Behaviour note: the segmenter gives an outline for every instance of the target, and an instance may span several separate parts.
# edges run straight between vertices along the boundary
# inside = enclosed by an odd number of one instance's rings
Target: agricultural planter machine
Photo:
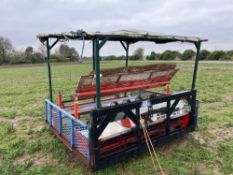
[[[47,56],[46,60],[48,69],[50,99],[45,100],[45,121],[49,124],[52,131],[68,148],[74,152],[91,168],[95,170],[106,167],[110,164],[124,160],[132,155],[139,154],[147,150],[146,138],[142,131],[145,127],[153,145],[159,145],[188,133],[194,131],[197,125],[198,109],[198,103],[196,97],[195,83],[197,74],[199,53],[202,42],[208,40],[195,37],[189,37],[170,35],[165,35],[150,33],[142,31],[122,30],[109,33],[89,33],[82,30],[74,32],[63,33],[41,34],[37,36],[47,49]],[[130,45],[140,41],[147,41],[159,44],[174,42],[186,42],[194,44],[197,49],[192,81],[192,87],[186,91],[171,93],[170,82],[172,78],[178,70],[175,64],[154,64],[143,66],[128,66],[128,53]],[[93,65],[92,70],[89,75],[81,76],[80,80],[71,99],[63,99],[61,94],[58,95],[57,104],[53,100],[52,81],[51,77],[50,58],[50,51],[58,42],[64,40],[91,40],[93,44]],[[100,69],[100,58],[99,53],[101,49],[107,41],[117,41],[122,45],[126,52],[126,56],[125,67],[109,69]],[[157,92],[151,89],[165,86],[166,92]],[[52,39],[53,43],[49,44]]]

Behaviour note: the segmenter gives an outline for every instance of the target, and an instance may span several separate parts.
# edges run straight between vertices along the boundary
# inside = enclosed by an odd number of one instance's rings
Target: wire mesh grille
[[[85,156],[88,161],[89,159],[89,131],[87,128],[87,126],[80,122],[81,121],[76,120],[68,113],[51,102],[46,101],[45,106],[45,110],[46,114],[45,115],[45,119],[50,125],[52,127],[60,134],[62,138],[69,142],[72,147],[77,150],[84,156]]]

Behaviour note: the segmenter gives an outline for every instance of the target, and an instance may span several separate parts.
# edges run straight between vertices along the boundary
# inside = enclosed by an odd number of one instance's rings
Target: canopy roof
[[[110,32],[88,32],[81,30],[79,30],[75,32],[74,31],[63,33],[59,33],[41,34],[37,35],[37,38],[39,38],[41,42],[45,42],[48,38],[59,39],[69,39],[84,40],[82,39],[88,40],[92,40],[96,38],[98,38],[101,40],[107,39],[109,41],[124,41],[130,43],[134,43],[138,41],[152,41],[159,44],[171,42],[178,42],[176,41],[185,42],[195,43],[200,42],[207,41],[207,39],[205,39],[197,37],[177,36],[178,35],[166,35],[157,33],[149,32],[138,30],[121,30]]]

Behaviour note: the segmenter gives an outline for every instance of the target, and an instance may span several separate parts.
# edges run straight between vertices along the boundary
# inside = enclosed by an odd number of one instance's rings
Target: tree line
[[[19,50],[21,51],[14,49],[14,48],[11,42],[8,38],[2,37],[0,35],[0,65],[7,64],[26,64],[43,63],[45,60],[46,54],[43,46],[36,50],[31,46],[27,46],[25,50]],[[51,56],[51,62],[68,62],[75,61],[79,60],[79,55],[75,48],[69,46],[65,44],[61,44],[55,51]]]
[[[5,64],[26,64],[41,63],[45,61],[46,54],[43,46],[39,48],[41,49],[34,50],[32,46],[28,46],[25,50],[15,50],[11,42],[8,38],[2,37],[0,35],[0,65]],[[189,49],[182,52],[177,51],[167,50],[161,53],[153,51],[148,55],[144,54],[144,48],[137,48],[129,58],[131,60],[193,60],[196,55],[195,51]],[[61,44],[55,51],[55,52],[51,54],[51,62],[65,62],[80,61],[80,57],[79,54],[74,47],[70,47],[65,44]],[[233,60],[233,50],[226,51],[218,50],[212,51],[205,50],[201,50],[199,56],[200,60]],[[126,55],[119,56],[111,55],[109,56],[102,56],[101,59],[104,60],[124,60]],[[85,59],[91,59],[86,57]]]
[[[142,48],[138,48],[133,52],[132,56],[129,56],[129,59],[132,60],[185,60],[191,60],[195,59],[196,55],[196,52],[190,49],[188,49],[183,52],[168,50],[163,51],[165,52],[160,53],[153,51],[148,55],[144,55],[144,51]],[[199,58],[201,60],[232,60],[233,62],[233,50],[225,51],[219,50],[211,51],[213,52],[204,49],[200,51]],[[110,56],[104,57],[105,60],[120,60],[125,59],[125,56],[112,56],[114,55]]]

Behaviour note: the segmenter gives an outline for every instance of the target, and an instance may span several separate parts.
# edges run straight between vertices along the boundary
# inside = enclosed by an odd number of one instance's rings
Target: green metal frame
[[[93,64],[95,68],[96,82],[96,105],[97,109],[101,108],[101,102],[100,85],[100,61],[99,52],[100,50],[106,42],[107,40],[107,38],[105,39],[100,42],[98,38],[97,38],[93,40],[94,46],[94,53],[93,57],[95,61]],[[201,46],[201,42],[194,43],[195,46],[197,51],[196,54],[195,62],[194,67],[193,76],[192,85],[191,89],[194,90],[196,90],[195,89],[197,74],[199,59],[200,50]],[[120,42],[125,50],[126,52],[126,60],[125,67],[128,67],[128,57],[129,45],[128,43],[124,44],[121,40]]]
[[[100,65],[99,52],[101,47],[100,46],[99,39],[97,38],[93,40],[94,44],[94,52],[95,64],[94,62],[95,66],[95,70],[96,82],[96,105],[97,109],[101,108],[101,104],[100,89]]]
[[[60,39],[56,39],[52,45],[50,47],[49,41],[49,37],[46,41],[47,58],[46,60],[48,72],[49,88],[50,101],[53,102],[53,98],[52,87],[52,81],[51,72],[50,57],[50,50],[56,45],[59,40]]]
[[[125,67],[128,67],[128,63],[129,49],[129,43],[125,43],[125,45],[123,41],[120,41],[121,45],[122,45],[126,52],[126,58]]]
[[[190,89],[194,90],[195,89],[197,74],[199,59],[201,45],[201,42],[197,42],[196,44],[195,42],[196,51],[197,49],[195,62],[193,75],[192,88]]]
[[[101,108],[101,102],[100,85],[100,58],[99,54],[100,50],[104,45],[107,42],[108,38],[107,36],[105,39],[101,40],[97,37],[92,41],[93,43],[93,70],[95,70],[96,82],[96,105],[97,109]],[[126,58],[125,67],[128,67],[128,60],[129,44],[127,43],[123,43],[123,41],[120,41],[120,42],[125,50],[126,52]]]
[[[91,38],[93,50],[93,69],[95,73],[96,80],[96,109],[90,111],[90,125],[88,125],[89,135],[89,144],[88,142],[90,159],[88,158],[89,162],[84,158],[85,162],[89,164],[90,167],[96,170],[103,168],[110,164],[124,160],[132,155],[139,154],[147,150],[146,144],[142,142],[142,135],[140,127],[140,109],[145,99],[140,99],[131,103],[127,103],[115,106],[111,106],[103,108],[101,107],[100,64],[100,51],[101,49],[107,41],[119,41],[126,52],[125,67],[128,67],[129,47],[133,40],[124,40],[117,38],[110,38],[104,35],[100,36],[95,35],[94,38]],[[187,133],[194,131],[197,125],[198,110],[199,106],[196,97],[196,91],[195,89],[197,74],[201,44],[201,40],[192,42],[195,45],[197,52],[194,65],[193,76],[191,90],[179,93],[172,94],[164,96],[156,96],[148,98],[151,106],[163,103],[168,103],[165,112],[167,116],[165,123],[166,131],[164,135],[161,135],[152,137],[152,144],[157,145],[168,142],[172,139],[180,137]],[[107,126],[116,116],[118,112],[122,112],[133,121],[136,127],[132,134],[136,136],[137,139],[134,145],[127,146],[119,152],[112,149],[113,153],[111,155],[104,158],[101,157],[101,144],[98,138]],[[48,71],[50,101],[46,99],[46,121],[50,123],[51,129],[57,136],[61,140],[66,143],[66,138],[61,135],[61,126],[58,127],[58,133],[53,124],[53,114],[52,110],[56,105],[53,104],[53,98],[52,81],[50,59],[50,51],[56,44],[60,40],[69,38],[63,35],[59,36],[56,35],[51,37],[49,35],[46,39],[40,38],[47,48],[47,55],[46,60]],[[191,108],[189,126],[185,128],[180,128],[174,131],[170,129],[171,125],[170,116],[175,110],[177,105],[181,99],[186,99]],[[69,114],[66,116],[71,116],[72,120],[70,120],[70,141],[66,146],[75,151],[74,148],[74,132],[73,128],[77,125],[73,122],[74,118]],[[49,39],[55,39],[55,41],[50,45]],[[151,110],[148,105],[148,114],[150,114]],[[120,136],[115,141],[123,140]],[[76,151],[82,159],[83,156],[77,151]],[[82,122],[79,120],[75,120],[75,122]],[[58,121],[60,117],[58,112]],[[172,105],[171,101],[175,101]],[[146,39],[148,36],[145,36]]]
[[[100,78],[100,54],[99,54],[101,49],[108,40],[108,37],[105,38],[100,40],[98,37],[96,37],[92,40],[93,48],[93,70],[95,70],[96,84],[96,108],[99,109],[101,108],[101,99]],[[53,101],[53,97],[52,82],[51,72],[50,57],[50,51],[57,43],[60,39],[59,38],[54,41],[52,45],[50,45],[49,40],[49,38],[47,38],[46,43],[47,52],[47,56],[46,60],[48,71],[49,89],[50,101],[54,102]],[[195,90],[196,81],[197,77],[197,73],[199,60],[200,49],[201,47],[201,43],[200,41],[194,43],[195,46],[197,51],[195,61],[193,74],[192,85],[191,89],[194,90]],[[125,67],[128,67],[129,47],[130,44],[127,42],[120,41],[121,45],[122,45],[126,52],[126,56]]]

